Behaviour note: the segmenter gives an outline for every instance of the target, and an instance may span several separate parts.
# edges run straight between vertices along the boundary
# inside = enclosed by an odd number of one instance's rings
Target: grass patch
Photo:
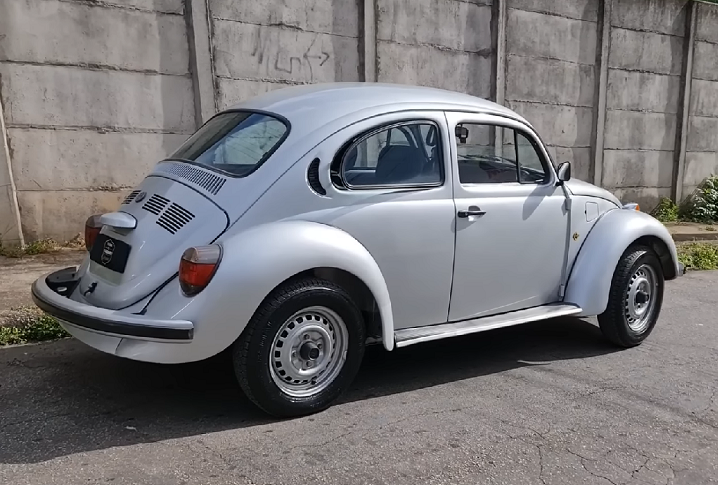
[[[679,219],[679,209],[677,205],[670,199],[665,197],[660,200],[658,206],[653,210],[652,215],[662,223],[677,222]]]
[[[60,326],[58,321],[53,317],[37,309],[28,307],[10,311],[0,324],[0,346],[21,344],[33,342],[39,342],[59,339],[69,337],[69,334]]]
[[[0,256],[11,258],[21,258],[25,256],[30,256],[42,254],[47,254],[59,252],[63,249],[80,249],[85,247],[84,240],[79,233],[76,237],[62,244],[50,238],[47,238],[32,242],[23,247],[17,245],[11,246],[4,246],[0,243]]]
[[[718,245],[709,243],[697,242],[679,244],[677,247],[679,261],[685,265],[686,269],[697,270],[714,270],[718,269]]]

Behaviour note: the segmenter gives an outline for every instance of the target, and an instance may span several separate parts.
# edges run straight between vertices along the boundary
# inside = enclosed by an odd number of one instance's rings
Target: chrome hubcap
[[[269,363],[271,376],[277,386],[285,393],[293,397],[305,397],[314,395],[326,389],[334,380],[341,370],[345,361],[348,343],[348,332],[345,324],[341,317],[333,311],[325,307],[310,307],[296,313],[281,326],[274,339]]]
[[[634,331],[638,333],[644,332],[650,323],[655,305],[655,295],[657,284],[657,279],[655,271],[651,266],[645,265],[641,265],[636,271],[630,279],[625,301],[625,314],[629,327]]]

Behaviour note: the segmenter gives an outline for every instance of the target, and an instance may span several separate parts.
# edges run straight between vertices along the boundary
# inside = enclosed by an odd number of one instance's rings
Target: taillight
[[[95,241],[103,225],[100,222],[100,215],[93,215],[88,218],[85,225],[85,244],[88,251],[91,251]]]
[[[190,296],[196,295],[200,292],[207,286],[214,275],[221,259],[222,253],[221,247],[217,245],[194,247],[185,250],[180,261],[179,274],[180,287],[185,295]]]

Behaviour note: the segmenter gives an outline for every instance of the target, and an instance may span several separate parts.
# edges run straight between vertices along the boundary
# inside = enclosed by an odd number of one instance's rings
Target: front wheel
[[[326,408],[344,392],[356,375],[364,354],[365,328],[360,312],[348,294],[340,287],[330,282],[317,279],[306,279],[287,284],[274,291],[260,307],[234,346],[233,357],[235,372],[241,387],[249,399],[266,412],[278,417],[289,417],[310,414]]]
[[[627,348],[639,345],[652,331],[657,321],[662,305],[664,286],[664,278],[660,261],[651,249],[644,247],[628,248],[619,261],[612,279],[607,308],[598,318],[600,327],[605,337],[616,345]]]

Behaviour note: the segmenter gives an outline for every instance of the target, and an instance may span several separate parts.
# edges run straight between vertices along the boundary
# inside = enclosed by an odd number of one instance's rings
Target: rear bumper
[[[77,284],[74,268],[69,268],[44,275],[32,284],[32,296],[36,305],[47,313],[70,325],[89,331],[109,336],[159,342],[184,343],[192,342],[194,334],[194,325],[191,321],[154,319],[142,315],[101,308],[71,300],[68,296]]]

